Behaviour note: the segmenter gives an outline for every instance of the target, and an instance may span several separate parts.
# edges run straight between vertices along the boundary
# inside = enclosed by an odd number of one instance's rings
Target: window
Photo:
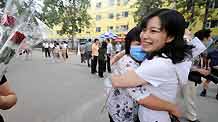
[[[96,32],[101,32],[101,27],[96,27]]]
[[[122,11],[122,16],[124,17],[128,17],[128,11],[124,11],[123,13]]]
[[[214,3],[214,8],[218,8],[218,0],[215,0]]]
[[[96,15],[96,21],[97,21],[101,20],[101,15]]]
[[[120,31],[120,27],[118,26],[116,26],[115,30],[116,32]]]
[[[116,15],[116,19],[120,19],[120,13],[117,13]]]
[[[109,4],[109,6],[113,6],[115,2],[115,0],[108,0]]]
[[[117,6],[120,6],[120,0],[117,0]]]
[[[218,0],[212,0],[209,5],[209,8],[218,8]]]
[[[96,8],[101,8],[101,2],[97,2],[99,3],[96,3]]]
[[[120,29],[121,27],[121,31],[128,31],[128,25],[121,25]]]
[[[110,31],[114,30],[113,29],[113,26],[108,26],[107,30]]]
[[[108,16],[109,19],[113,19],[114,18],[114,14],[112,13],[111,12]]]
[[[128,4],[129,0],[123,0],[123,4],[126,5]]]

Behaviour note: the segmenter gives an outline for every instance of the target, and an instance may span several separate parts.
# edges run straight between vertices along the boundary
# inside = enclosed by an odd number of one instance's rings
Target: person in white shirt
[[[141,99],[142,98],[146,97],[147,101],[155,99],[156,103],[150,104],[143,104],[150,108],[154,110],[165,110],[170,112],[171,113],[176,113],[174,112],[178,110],[177,109],[176,105],[160,99],[155,96],[151,95],[143,86],[140,86],[132,88],[111,88],[111,82],[110,78],[106,78],[105,83],[107,93],[108,97],[106,104],[106,107],[109,113],[110,122],[139,122],[138,117],[138,106],[137,101]],[[126,36],[125,41],[125,55],[118,61],[112,65],[112,73],[118,75],[124,74],[130,67],[134,69],[137,69],[142,61],[146,59],[148,57],[147,53],[143,51],[140,45],[140,36],[139,36],[141,31],[139,27],[135,27],[129,31]]]
[[[48,57],[50,57],[49,44],[47,41],[44,43],[45,55],[46,59]]]
[[[121,46],[120,42],[117,42],[115,46],[116,53],[119,53],[122,49],[122,44]]]
[[[54,57],[54,47],[55,47],[53,42],[51,42],[50,41],[49,46],[50,54],[51,52],[53,59]]]
[[[106,40],[107,44],[107,56],[106,63],[108,72],[111,73],[111,70],[110,61],[113,51],[113,47],[109,39]]]
[[[143,20],[141,24],[142,31],[141,34],[141,45],[144,51],[148,52],[151,57],[147,60],[143,61],[139,68],[135,70],[130,68],[125,74],[121,75],[112,75],[112,83],[113,87],[119,88],[134,87],[142,85],[152,94],[164,100],[168,101],[172,103],[176,103],[176,99],[177,89],[179,81],[184,81],[184,79],[188,79],[188,73],[183,72],[188,72],[191,68],[177,68],[177,64],[181,67],[181,65],[187,66],[186,65],[183,60],[189,59],[192,54],[191,49],[193,47],[187,44],[183,37],[185,30],[185,20],[181,13],[177,12],[176,10],[166,9],[160,9],[153,12],[145,18]],[[146,98],[146,97],[139,100],[138,103],[141,104],[139,108],[139,116],[140,122],[171,122],[169,113],[166,111],[156,111],[143,106],[143,102]],[[156,101],[150,101],[150,105],[151,104]]]

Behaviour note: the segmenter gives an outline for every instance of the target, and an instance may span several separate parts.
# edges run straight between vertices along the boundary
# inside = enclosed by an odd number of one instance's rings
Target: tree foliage
[[[214,13],[218,13],[216,11],[212,10],[210,10],[209,5],[215,0],[163,0],[138,0],[138,2],[132,7],[136,7],[137,9],[135,13],[134,17],[137,22],[144,16],[149,12],[155,9],[163,7],[164,5],[167,6],[172,6],[172,8],[177,10],[179,11],[185,16],[186,20],[190,21],[190,24],[191,22],[193,26],[198,26],[200,25],[196,25],[196,21],[202,20],[203,26],[202,24],[202,28],[205,28],[206,23],[208,18],[211,18]]]
[[[139,0],[131,7],[137,8],[137,9],[134,14],[134,20],[137,22],[139,22],[145,15],[151,11],[152,11],[158,8],[162,7],[162,2],[163,4],[162,0]]]
[[[0,3],[0,9],[5,7],[6,1],[5,0],[1,0]]]
[[[57,32],[60,34],[65,34],[73,36],[78,32],[80,32],[83,28],[88,26],[90,23],[89,24],[90,17],[87,12],[87,10],[90,5],[89,0],[45,0],[44,2],[44,6],[42,10],[43,11],[40,18],[50,27],[52,28],[56,25],[60,25],[61,26],[61,30]]]

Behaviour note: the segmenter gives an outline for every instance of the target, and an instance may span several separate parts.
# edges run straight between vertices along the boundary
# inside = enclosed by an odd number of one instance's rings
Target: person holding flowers
[[[17,97],[15,93],[15,92],[12,91],[10,87],[7,79],[5,75],[3,75],[0,81],[0,109],[5,110],[9,109],[15,105],[17,101]],[[3,118],[0,114],[0,122],[4,122]]]

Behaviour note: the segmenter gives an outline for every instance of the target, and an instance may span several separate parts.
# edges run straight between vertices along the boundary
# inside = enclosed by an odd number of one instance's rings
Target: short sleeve
[[[155,58],[151,60],[148,60],[144,61],[138,69],[136,69],[136,74],[141,78],[149,83],[155,87],[157,87],[163,83],[165,80],[167,83],[168,78],[170,78],[171,69],[172,63],[170,59],[159,58]]]
[[[0,85],[4,84],[7,80],[8,79],[4,76],[6,75],[3,75],[0,82]]]

